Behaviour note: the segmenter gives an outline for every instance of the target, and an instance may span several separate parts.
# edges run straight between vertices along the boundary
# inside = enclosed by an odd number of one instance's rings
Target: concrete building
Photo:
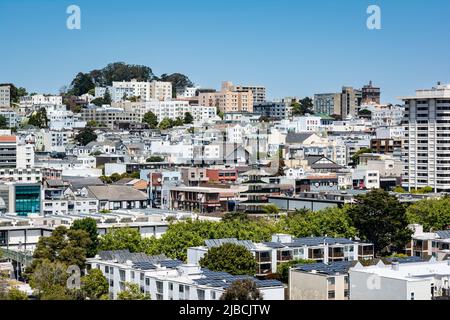
[[[83,109],[80,114],[82,120],[87,122],[92,121],[96,121],[99,125],[103,125],[111,129],[120,123],[137,123],[141,122],[142,118],[138,113],[134,112],[129,112],[124,110],[120,108],[116,108],[105,106],[101,107]]]
[[[219,246],[225,243],[234,243],[245,246],[255,257],[257,264],[256,276],[266,276],[272,273],[276,273],[279,264],[299,259],[312,260],[319,262],[329,263],[339,261],[354,261],[360,259],[367,260],[373,258],[373,244],[362,243],[349,239],[342,238],[320,237],[294,238],[293,236],[284,234],[273,234],[270,242],[255,243],[246,240],[228,239],[216,239],[206,240],[204,246],[194,247],[188,248],[187,258],[188,263],[197,265],[200,260],[207,252],[210,248]]]
[[[235,87],[235,91],[240,92],[252,92],[253,96],[253,104],[261,104],[265,102],[266,102],[266,88],[263,86],[242,85],[241,85],[239,85]]]
[[[405,102],[405,112],[403,124],[405,132],[405,138],[403,142],[403,152],[402,156],[404,168],[402,179],[402,186],[407,190],[417,189],[422,187],[431,186],[435,192],[450,192],[450,85],[438,85],[432,89],[416,90],[416,96],[404,97],[400,98]]]
[[[3,168],[16,168],[17,162],[16,164],[17,158],[17,137],[15,136],[0,136],[0,169]]]
[[[5,117],[7,123],[7,127],[10,128],[18,127],[21,122],[22,118],[18,113],[13,110],[5,109],[0,109],[0,115],[4,117]]]
[[[337,93],[325,93],[321,94],[314,94],[314,111],[316,114],[337,115],[341,115],[341,94]]]
[[[386,265],[380,261],[377,265],[365,267],[359,264],[349,270],[350,281],[351,285],[350,296],[350,300],[430,300],[442,297],[450,297],[450,291],[449,283],[450,279],[450,260],[446,261],[437,261],[433,259],[429,261],[413,263],[402,263],[394,262],[390,265]]]
[[[149,256],[142,253],[131,253],[127,250],[119,251],[100,251],[96,257],[87,260],[88,269],[100,269],[109,282],[109,299],[117,299],[118,293],[125,289],[125,282],[134,283],[138,285],[142,293],[149,295],[152,300],[219,300],[226,288],[233,282],[239,279],[249,279],[254,281],[262,294],[264,300],[284,300],[284,288],[281,282],[274,280],[260,280],[247,276],[233,276],[225,272],[214,272],[195,265],[185,264],[181,261],[169,259],[163,255],[157,256]]]
[[[46,95],[41,94],[37,94],[35,95],[28,96],[22,97],[20,99],[20,103],[22,107],[28,107],[30,108],[36,105],[61,105],[63,104],[63,100],[62,96]]]
[[[0,108],[10,108],[10,104],[11,100],[10,95],[10,86],[0,86]]]
[[[350,294],[350,284],[348,271],[355,263],[355,261],[339,261],[341,262],[320,263],[306,264],[295,266],[289,270],[289,300],[349,300]]]
[[[199,93],[199,105],[208,106],[215,106],[221,111],[225,113],[232,112],[253,112],[253,93],[250,91],[245,92],[243,91],[241,92],[235,91],[235,89],[231,82],[223,82],[222,85],[221,91],[217,92],[203,92]]]
[[[291,108],[288,104],[281,102],[262,102],[260,103],[254,103],[253,108],[254,113],[268,118],[280,120],[289,118],[291,114]]]

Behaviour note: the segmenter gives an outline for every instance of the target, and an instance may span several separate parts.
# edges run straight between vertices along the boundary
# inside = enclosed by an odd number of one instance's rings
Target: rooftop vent
[[[393,261],[392,264],[392,270],[398,271],[399,269],[399,262],[397,261]]]

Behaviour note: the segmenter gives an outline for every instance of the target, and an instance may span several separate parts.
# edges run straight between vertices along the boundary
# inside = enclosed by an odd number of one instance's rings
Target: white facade
[[[408,263],[385,265],[381,262],[376,265],[364,267],[360,264],[349,270],[351,287],[350,292],[350,300],[431,300],[433,296],[441,296],[449,292],[450,270],[450,262],[446,261],[438,261],[432,260],[428,262]]]
[[[54,105],[62,105],[63,103],[62,96],[45,95],[41,94],[36,94],[36,95],[21,97],[20,100],[20,104],[28,106],[39,105],[49,104]]]
[[[133,266],[133,262],[129,261],[122,263],[101,260],[98,256],[93,259],[88,259],[87,264],[93,269],[97,268],[102,271],[109,283],[109,294],[111,299],[117,299],[118,293],[125,289],[125,282],[138,284],[142,292],[150,296],[151,300],[219,300],[224,291],[223,287],[213,286],[209,285],[203,270],[199,266],[182,264],[177,267],[170,267],[162,266],[166,259],[161,262],[155,262],[155,269],[143,270]],[[284,300],[284,289],[280,282],[279,285],[259,287],[264,300]],[[227,282],[223,279],[224,287]]]
[[[0,108],[9,108],[10,106],[10,87],[8,86],[0,86]]]
[[[35,158],[34,145],[32,144],[19,144],[18,143],[16,151],[17,150],[16,168],[34,168]]]
[[[416,90],[416,96],[402,98],[405,104],[405,113],[404,122],[405,138],[403,141],[403,150],[402,159],[404,168],[402,179],[402,186],[408,190],[430,186],[437,192],[450,191],[450,85],[439,85],[429,90]]]

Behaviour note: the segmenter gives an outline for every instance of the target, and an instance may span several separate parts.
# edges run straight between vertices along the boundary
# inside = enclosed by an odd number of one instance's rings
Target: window
[[[335,291],[328,291],[328,299],[334,299],[335,297]]]
[[[205,291],[201,289],[197,289],[197,292],[198,300],[205,300]]]
[[[335,285],[335,278],[333,277],[329,277],[328,280],[328,285]]]
[[[411,292],[410,295],[411,299],[410,297],[410,300],[414,300],[415,293],[413,292]]]

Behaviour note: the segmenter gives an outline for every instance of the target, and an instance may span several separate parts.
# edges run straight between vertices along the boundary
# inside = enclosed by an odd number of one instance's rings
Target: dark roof
[[[128,250],[113,250],[109,251],[102,251],[98,252],[98,254],[102,260],[109,261],[115,260],[119,263],[124,263],[127,261],[131,261],[135,264],[154,263],[165,260],[170,260],[164,255],[150,256],[143,253],[132,253]]]
[[[143,201],[147,200],[146,194],[134,188],[129,186],[117,185],[103,185],[101,186],[89,186],[87,187],[89,191],[93,196],[99,200],[129,201]]]
[[[205,240],[205,245],[209,248],[214,247],[218,247],[226,243],[231,243],[244,246],[245,248],[249,250],[253,249],[257,249],[256,248],[252,241],[246,240],[239,240],[235,238],[228,238],[226,239],[213,239]]]
[[[226,272],[215,272],[205,268],[202,270],[203,278],[195,279],[194,282],[200,285],[206,285],[214,287],[222,288],[226,288],[236,281],[241,280],[250,280],[254,281],[257,287],[271,287],[284,286],[281,282],[277,280],[260,280],[250,276],[244,275],[232,275]]]
[[[297,265],[293,268],[300,271],[309,272],[315,271],[322,274],[333,275],[338,273],[343,274],[348,273],[349,268],[351,268],[357,261],[338,261],[334,262],[329,262],[328,264],[322,263],[303,264]]]
[[[333,245],[334,244],[351,244],[355,243],[354,241],[346,238],[341,238],[321,237],[307,237],[303,238],[295,238],[292,243],[286,243],[286,245],[290,246],[291,244],[298,245],[315,246],[319,245],[324,244],[324,243]]]
[[[287,136],[286,137],[286,143],[302,143],[307,139],[313,135],[315,133],[300,133],[288,132]]]
[[[98,178],[94,177],[64,177],[65,181],[66,179],[74,189],[80,189],[87,186],[98,185],[104,185],[103,181]]]
[[[436,232],[440,239],[449,239],[450,237],[450,230],[441,230]]]
[[[50,180],[46,180],[46,184],[50,187],[63,187],[67,185],[68,185],[68,183],[62,180],[58,179],[48,179]]]
[[[422,262],[424,260],[420,257],[415,256],[411,256],[409,257],[403,257],[399,258],[395,257],[391,258],[387,258],[385,259],[386,261],[391,263],[393,262],[397,262],[401,264],[406,263]]]

